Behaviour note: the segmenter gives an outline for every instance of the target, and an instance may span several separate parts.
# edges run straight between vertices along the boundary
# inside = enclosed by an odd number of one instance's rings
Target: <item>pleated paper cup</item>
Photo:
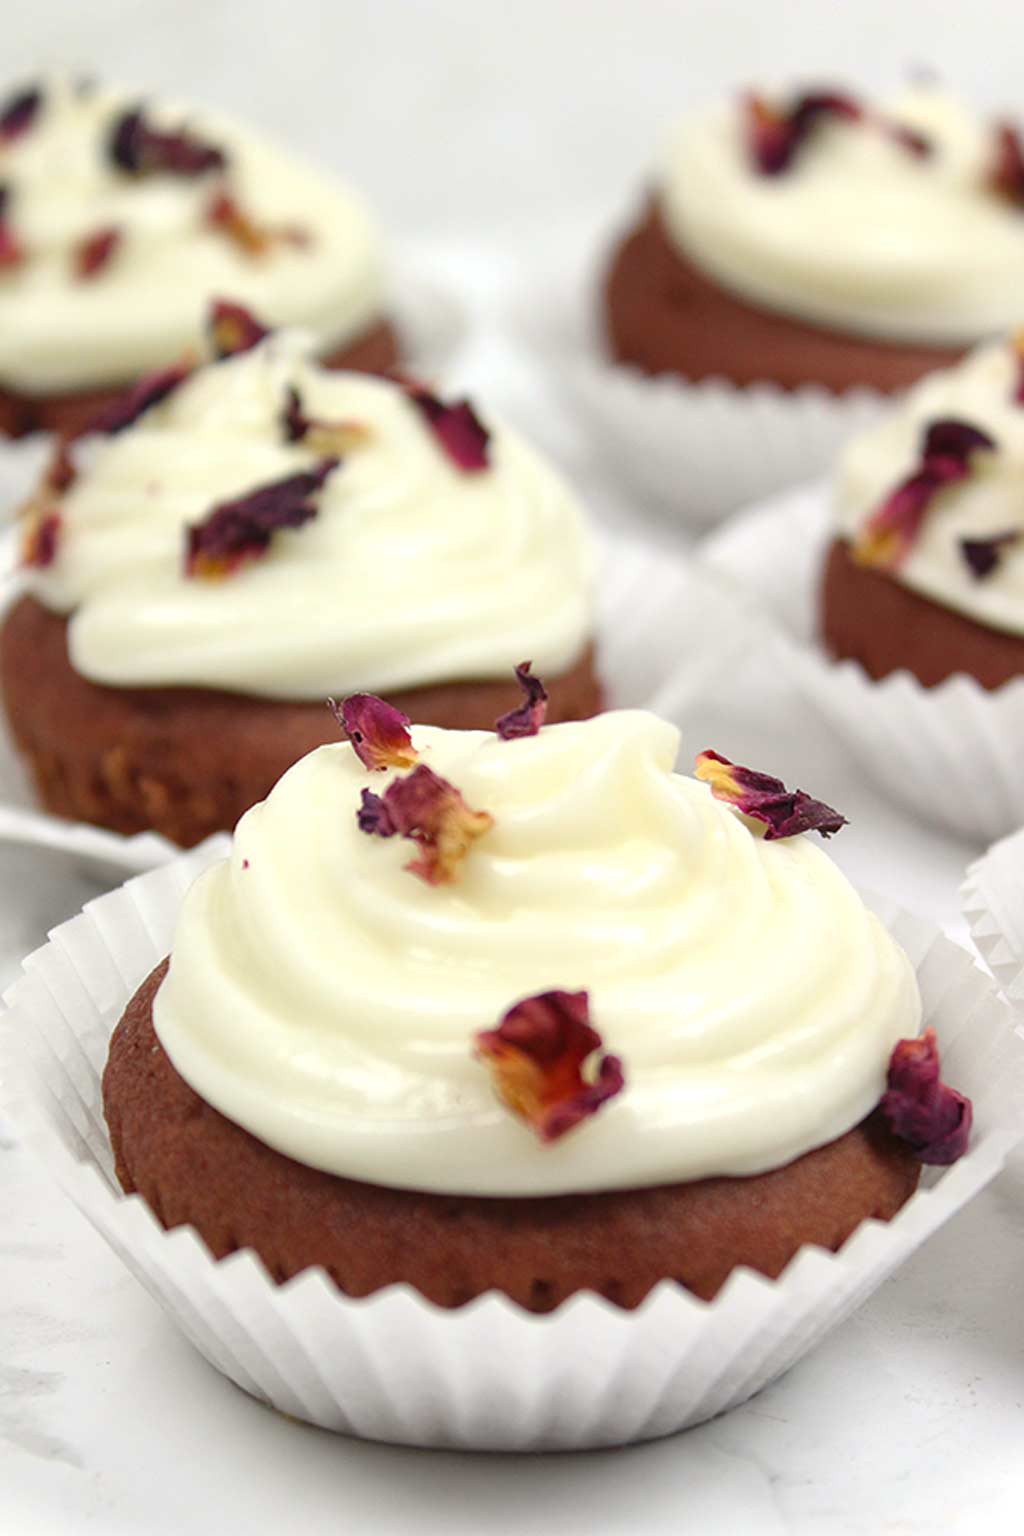
[[[590,1293],[581,1293],[547,1316],[532,1315],[494,1292],[456,1311],[440,1310],[403,1285],[357,1301],[343,1296],[318,1269],[277,1287],[251,1251],[215,1262],[192,1228],[164,1231],[138,1196],[125,1197],[116,1185],[101,1104],[101,1076],[111,1032],[135,987],[169,950],[183,892],[219,850],[207,846],[133,880],[56,930],[8,992],[0,1033],[0,1071],[7,1108],[16,1125],[89,1220],[212,1365],[277,1410],[328,1429],[394,1443],[513,1451],[571,1449],[622,1444],[672,1433],[736,1406],[783,1372],[850,1313],[936,1229],[997,1173],[1024,1129],[1024,1049],[1007,1007],[968,954],[917,920],[879,908],[916,966],[928,1023],[936,1027],[948,1078],[975,1101],[975,1128],[969,1153],[950,1169],[927,1172],[923,1185],[891,1223],[866,1220],[837,1254],[807,1246],[776,1282],[738,1269],[713,1304],[700,1301],[671,1282],[662,1282],[639,1309],[629,1313]]]
[[[961,893],[962,906],[969,925],[973,941],[1014,1008],[1024,1010],[1024,833],[1023,829],[997,842],[970,866]]]
[[[871,388],[837,394],[813,383],[790,391],[767,380],[743,387],[722,378],[690,382],[672,375],[651,376],[611,358],[601,312],[604,267],[613,247],[613,235],[587,234],[589,255],[543,259],[521,277],[512,310],[514,323],[546,363],[608,472],[636,499],[641,510],[697,535],[743,505],[830,469],[840,446],[884,412],[887,397]]]
[[[818,590],[828,546],[834,534],[827,483],[801,486],[752,508],[703,543],[700,561],[762,605],[786,640],[786,662],[800,687],[878,788],[914,815],[983,845],[1024,824],[1024,678],[1014,679],[995,690],[985,690],[971,677],[958,673],[934,688],[925,688],[909,671],[899,670],[876,682],[855,661],[834,662],[817,640]]]

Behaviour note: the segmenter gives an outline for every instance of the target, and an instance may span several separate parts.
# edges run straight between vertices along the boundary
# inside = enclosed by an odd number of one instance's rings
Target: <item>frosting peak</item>
[[[185,900],[168,976],[156,999],[155,1028],[179,1071],[210,1103],[273,1146],[314,1166],[372,1182],[437,1191],[537,1195],[762,1171],[844,1133],[879,1101],[893,1044],[917,1031],[919,1004],[910,964],[829,859],[805,837],[767,843],[703,785],[673,772],[679,734],[662,720],[640,711],[612,713],[506,742],[489,733],[412,728],[418,758],[494,819],[453,884],[431,887],[409,875],[405,848],[359,830],[361,792],[387,787],[389,775],[363,766],[348,743],[320,749],[298,763],[239,825],[230,859],[203,876]],[[558,1143],[544,1146],[499,1103],[473,1044],[519,1001],[547,992],[588,993],[590,1023],[625,1070],[626,1088]]]

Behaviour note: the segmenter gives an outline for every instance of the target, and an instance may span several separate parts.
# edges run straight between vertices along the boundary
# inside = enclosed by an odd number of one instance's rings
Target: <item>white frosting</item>
[[[514,664],[529,657],[540,671],[554,676],[576,662],[591,632],[591,551],[580,508],[561,478],[513,433],[491,423],[490,468],[469,474],[456,467],[397,383],[320,369],[300,336],[279,332],[255,349],[204,368],[120,435],[91,441],[93,453],[61,504],[62,526],[56,563],[26,576],[27,585],[48,607],[70,612],[69,647],[74,668],[88,679],[110,685],[195,685],[290,699],[322,699],[330,693],[509,675]],[[281,414],[289,384],[297,388],[306,413],[321,420],[365,423],[370,438],[347,452],[318,495],[318,516],[299,529],[277,532],[265,556],[218,581],[184,575],[185,529],[205,519],[215,505],[312,466],[322,456],[283,438]]]
[[[124,110],[140,105],[141,96],[110,90],[76,91],[67,80],[47,83],[42,107],[30,130],[0,149],[0,182],[10,189],[8,215],[28,258],[21,266],[0,272],[0,384],[31,395],[123,383],[198,344],[209,298],[226,297],[250,305],[268,324],[300,324],[314,332],[321,347],[354,339],[381,316],[382,276],[376,233],[362,204],[331,180],[226,118],[167,104],[143,103],[148,119],[163,128],[185,125],[228,154],[227,184],[242,208],[262,224],[301,226],[312,238],[307,248],[280,244],[256,260],[204,223],[204,211],[218,178],[157,175],[136,179],[117,170],[105,153],[111,125]],[[71,256],[80,242],[111,224],[122,230],[122,241],[109,265],[90,281],[75,281]]]
[[[422,760],[457,785],[472,808],[493,813],[495,826],[474,844],[454,885],[430,887],[403,868],[415,851],[408,841],[378,839],[358,831],[354,814],[364,786],[380,792],[393,775],[366,772],[346,744],[321,749],[302,759],[238,825],[231,857],[202,876],[187,896],[153,1018],[176,1069],[208,1102],[272,1146],[312,1166],[385,1185],[488,1195],[535,1195],[639,1185],[769,1169],[845,1133],[878,1103],[892,1046],[919,1029],[920,1005],[911,964],[830,859],[808,836],[767,843],[702,784],[671,772],[680,740],[673,726],[639,710],[545,728],[535,737],[506,743],[489,734],[414,729]],[[545,1146],[500,1104],[473,1049],[475,1032],[494,1026],[513,1002],[550,988],[589,991],[591,1021],[625,1066],[625,1091],[556,1144]]]
[[[959,547],[962,539],[982,540],[1024,527],[1024,406],[1013,401],[1022,366],[1009,342],[979,347],[958,365],[923,378],[883,419],[847,444],[839,463],[835,488],[836,510],[840,530],[850,541],[902,480],[919,469],[922,440],[930,422],[955,417],[983,430],[998,444],[997,451],[972,454],[970,476],[939,492],[932,502],[909,555],[892,574],[907,586],[994,629],[1024,635],[1024,541],[1002,548],[995,571],[981,580],[972,573]]]
[[[1018,321],[1024,277],[1024,213],[993,195],[984,185],[994,154],[993,127],[935,89],[922,87],[879,109],[890,118],[926,133],[934,152],[924,159],[910,153],[874,122],[851,122],[831,117],[815,127],[787,171],[775,176],[760,175],[750,161],[739,98],[691,116],[679,129],[664,164],[659,197],[670,235],[682,250],[723,286],[755,303],[824,326],[896,341],[960,345],[977,341]]]

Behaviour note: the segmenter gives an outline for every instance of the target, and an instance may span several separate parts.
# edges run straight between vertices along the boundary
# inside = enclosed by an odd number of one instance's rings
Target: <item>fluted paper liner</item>
[[[592,249],[575,261],[542,261],[535,272],[527,273],[513,302],[514,320],[546,362],[587,432],[595,454],[647,510],[697,534],[750,501],[828,470],[843,443],[883,413],[887,396],[866,387],[838,394],[814,383],[788,390],[768,380],[741,387],[721,377],[692,383],[673,375],[651,376],[612,359],[605,339],[601,309],[604,266],[612,253],[613,235],[599,236],[597,260]]]
[[[144,875],[89,905],[25,962],[25,974],[8,990],[0,1037],[4,1107],[90,1221],[210,1362],[248,1392],[285,1413],[333,1430],[404,1444],[510,1450],[569,1449],[625,1443],[671,1433],[737,1405],[784,1371],[868,1296],[925,1238],[995,1175],[1024,1128],[1024,1043],[1014,1032],[1011,1015],[968,954],[916,920],[878,908],[917,966],[928,1021],[938,1030],[947,1078],[975,1100],[975,1129],[969,1153],[951,1168],[926,1175],[923,1186],[889,1225],[867,1220],[837,1254],[805,1247],[776,1282],[739,1269],[711,1305],[664,1281],[634,1313],[583,1292],[546,1317],[529,1314],[493,1292],[458,1311],[440,1310],[403,1285],[357,1301],[341,1295],[319,1269],[277,1287],[250,1251],[215,1263],[192,1228],[164,1232],[139,1197],[124,1198],[115,1184],[99,1089],[109,1036],[133,989],[169,949],[183,892],[224,845],[219,840]]]
[[[818,588],[833,530],[827,484],[802,485],[749,510],[703,544],[701,561],[761,603],[787,641],[786,661],[802,691],[825,718],[878,787],[920,819],[932,822],[983,845],[1024,824],[1024,677],[988,691],[970,677],[958,673],[935,688],[925,688],[905,669],[876,682],[854,661],[834,662],[817,639]]]
[[[969,868],[961,893],[963,910],[969,924],[973,941],[998,982],[1015,1008],[1024,1007],[1024,833],[1024,828],[996,843]]]

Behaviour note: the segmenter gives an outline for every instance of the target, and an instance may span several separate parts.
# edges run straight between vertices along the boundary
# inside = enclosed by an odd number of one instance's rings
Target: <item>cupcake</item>
[[[928,689],[961,672],[990,690],[1024,673],[1024,350],[1020,339],[982,346],[957,365],[923,379],[882,421],[849,443],[838,464],[835,489],[837,533],[829,548],[820,597],[820,623],[825,644],[836,658],[856,660],[874,680],[904,668]]]
[[[170,956],[135,993],[112,1037],[102,1092],[118,1177],[169,1229],[191,1223],[216,1258],[251,1247],[278,1283],[318,1265],[351,1297],[401,1281],[444,1308],[495,1289],[530,1311],[547,1312],[581,1289],[632,1309],[664,1278],[711,1299],[739,1265],[776,1277],[805,1242],[836,1250],[864,1218],[890,1219],[916,1188],[922,1161],[953,1162],[966,1147],[971,1105],[941,1082],[934,1033],[919,1034],[922,1008],[912,964],[810,835],[839,831],[843,816],[806,794],[704,752],[694,780],[674,773],[678,731],[647,712],[612,712],[578,724],[544,725],[542,704],[492,734],[413,727],[376,699],[345,702],[350,738],[304,757],[239,824],[230,856],[201,875],[184,900]]]
[[[378,239],[367,211],[349,192],[228,119],[86,83],[58,80],[19,90],[0,107],[0,431],[13,436],[39,428],[71,432],[139,376],[174,363],[201,341],[203,317],[211,298],[229,293],[256,307],[273,325],[301,325],[314,336],[318,353],[332,366],[382,372],[397,362],[397,343],[387,316]]]
[[[917,87],[881,109],[834,90],[813,90],[783,100],[750,93],[691,115],[673,138],[647,209],[615,251],[606,282],[606,326],[614,357],[653,374],[671,373],[693,381],[718,377],[742,386],[769,380],[788,389],[811,383],[837,393],[858,386],[897,391],[1018,319],[1024,259],[1024,145],[1015,127],[987,124],[936,88]]]
[[[479,420],[468,401],[447,404],[422,385],[323,369],[307,336],[266,332],[244,309],[221,305],[211,326],[215,361],[152,375],[106,414],[99,429],[59,452],[25,515],[23,590],[0,628],[0,686],[10,727],[47,810],[128,833],[150,828],[185,846],[234,823],[300,756],[337,735],[324,696],[371,688],[414,717],[442,726],[489,728],[533,687],[526,658],[548,676],[550,719],[583,718],[602,704],[591,644],[592,553],[581,509],[557,474],[509,430]]]

